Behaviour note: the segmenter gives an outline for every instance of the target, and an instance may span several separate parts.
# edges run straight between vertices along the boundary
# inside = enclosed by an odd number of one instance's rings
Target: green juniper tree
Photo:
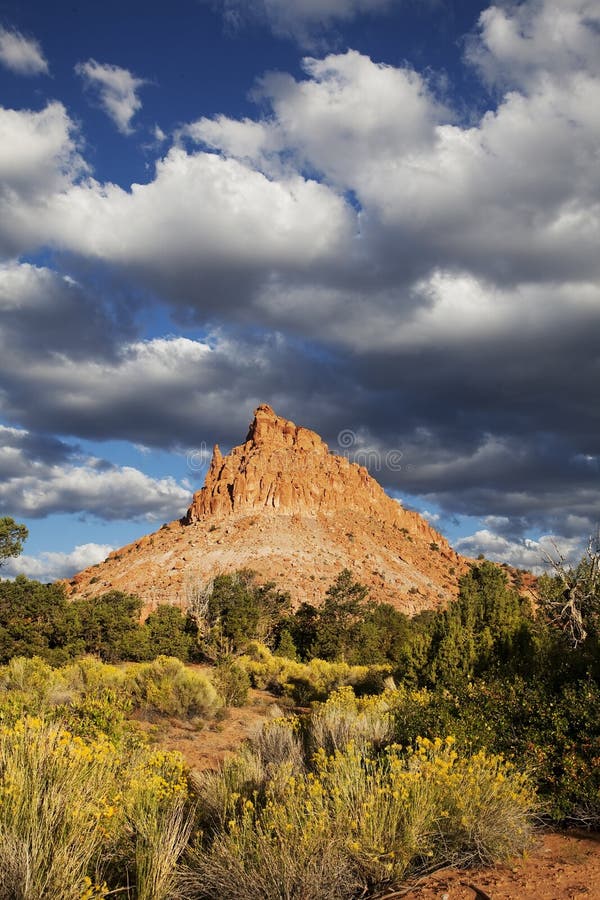
[[[28,538],[28,529],[24,524],[16,523],[12,517],[4,516],[0,518],[0,567],[10,558],[19,556],[23,548],[23,542]]]

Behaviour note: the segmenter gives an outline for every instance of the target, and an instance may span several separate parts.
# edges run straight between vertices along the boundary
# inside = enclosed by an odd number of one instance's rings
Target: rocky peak
[[[415,512],[403,508],[400,503],[388,496],[365,468],[332,453],[317,434],[279,416],[267,405],[257,407],[245,441],[224,456],[216,444],[203,488],[194,495],[187,515],[111,554],[105,562],[76,575],[67,586],[74,596],[94,596],[112,589],[136,592],[144,601],[147,611],[160,602],[178,603],[185,609],[198,585],[206,585],[217,573],[247,567],[256,571],[261,579],[275,582],[291,592],[294,602],[322,602],[324,589],[345,567],[370,589],[372,599],[391,603],[408,613],[434,607],[457,591],[457,582],[466,564],[449,546],[446,540]]]
[[[224,458],[218,446],[214,447],[212,459],[203,488],[195,494],[184,522],[191,524],[209,516],[221,516],[255,509],[288,512],[316,510],[322,506],[325,492],[332,487],[328,463],[331,458],[327,446],[317,434],[275,414],[271,407],[265,404],[256,409],[245,441]],[[317,473],[325,474],[325,480],[316,478]]]
[[[398,502],[390,498],[365,468],[331,453],[318,434],[277,415],[267,404],[257,407],[245,441],[224,457],[216,444],[204,487],[194,495],[191,505],[183,522],[190,525],[204,520],[254,512],[309,517],[334,514],[339,511],[357,511],[398,527],[407,526],[432,533],[431,540],[439,540],[440,536],[415,514],[404,510]]]
[[[249,450],[261,447],[272,448],[281,447],[294,448],[317,449],[325,453],[329,452],[327,446],[316,433],[278,416],[268,404],[261,404],[255,411],[253,421],[250,426],[244,447],[250,445]]]

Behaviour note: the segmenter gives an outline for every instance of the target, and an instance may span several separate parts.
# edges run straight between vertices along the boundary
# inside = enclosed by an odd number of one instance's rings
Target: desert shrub
[[[27,715],[40,715],[47,721],[55,721],[74,734],[91,738],[107,735],[119,740],[127,728],[126,717],[132,707],[132,701],[125,688],[126,676],[123,670],[102,663],[88,656],[56,670],[39,658],[14,657],[7,666],[0,668],[0,719],[6,726]]]
[[[397,693],[393,712],[396,740],[404,744],[412,742],[420,735],[427,737],[455,735],[458,747],[465,751],[484,749],[501,754],[530,769],[540,795],[543,815],[555,821],[573,820],[583,824],[596,826],[600,821],[600,769],[596,761],[600,758],[600,688],[592,681],[586,680],[555,689],[518,679],[479,680],[454,690],[443,688]]]
[[[99,693],[86,695],[68,702],[51,707],[46,712],[46,717],[51,721],[57,721],[72,734],[87,738],[98,738],[105,736],[117,741],[121,739],[126,729],[126,718],[132,707],[131,700],[122,694],[107,689]]]
[[[213,680],[218,691],[226,706],[241,707],[246,703],[251,684],[250,677],[246,670],[231,657],[226,657],[219,661],[214,671]]]
[[[267,787],[273,792],[293,773],[304,769],[304,751],[298,719],[294,717],[276,717],[262,724],[234,756],[225,760],[218,769],[193,773],[193,782],[198,799],[198,822],[201,829],[210,835],[218,835],[246,801],[259,797],[264,798]]]
[[[307,730],[309,746],[314,749],[322,748],[329,753],[344,749],[351,741],[360,746],[372,745],[380,748],[394,737],[395,726],[393,710],[397,701],[397,691],[387,691],[381,695],[358,699],[351,687],[344,687],[333,692],[325,703],[316,705],[307,723]]]
[[[184,796],[179,796],[167,805],[158,803],[152,798],[149,803],[138,802],[134,814],[134,823],[136,831],[135,856],[136,890],[136,900],[165,900],[173,895],[173,890],[177,880],[177,862],[187,846],[193,825],[193,819]]]
[[[124,819],[133,843],[132,866],[135,874],[136,900],[164,900],[172,895],[176,877],[176,866],[179,858],[187,845],[194,821],[193,812],[188,803],[188,783],[183,758],[179,754],[157,751],[143,759],[131,778],[129,794],[124,807]]]
[[[208,716],[218,708],[220,702],[216,689],[206,675],[185,667],[180,660],[168,657],[158,657],[154,662],[130,666],[127,670],[135,703],[146,710],[172,716],[185,717]]]
[[[379,755],[366,746],[362,749],[352,742],[329,756],[325,750],[318,751],[315,758],[316,776],[329,793],[335,825],[349,835],[348,849],[352,863],[364,884],[370,888],[400,882],[407,874],[432,865],[486,863],[505,859],[524,850],[530,839],[534,797],[526,779],[500,758],[481,753],[460,757],[453,748],[453,740],[417,741],[415,749],[405,753],[396,745],[390,745]]]
[[[135,709],[159,715],[190,717],[211,716],[223,703],[211,681],[205,674],[186,667],[177,659],[160,657],[151,663],[133,663],[123,668],[104,663],[93,657],[84,657],[59,669],[53,669],[40,659],[20,657],[0,669],[0,720],[6,724],[13,723],[24,715],[41,715],[49,721],[61,721],[68,730],[83,737],[93,737],[103,734],[117,740],[133,728],[127,717]]]
[[[297,717],[281,717],[273,718],[262,724],[249,741],[253,752],[258,758],[264,770],[268,772],[270,767],[287,763],[294,772],[304,767],[304,758],[302,740],[300,733],[300,723]]]
[[[299,898],[310,900],[352,896],[357,885],[347,863],[342,834],[332,834],[325,795],[319,788],[312,790],[307,781],[289,778],[283,798],[267,794],[265,805],[257,809],[252,799],[244,800],[220,833],[215,836],[209,849],[199,843],[191,855],[181,886],[183,897],[230,900],[263,900],[276,897]]]
[[[198,801],[198,822],[202,831],[210,835],[219,835],[225,828],[228,822],[242,809],[247,800],[265,799],[267,789],[273,794],[277,792],[292,774],[305,768],[304,751],[298,718],[279,716],[264,722],[235,755],[226,759],[218,769],[194,773],[192,778]]]
[[[227,823],[235,813],[239,803],[263,791],[267,780],[266,771],[258,755],[253,752],[249,745],[244,745],[235,756],[227,758],[218,769],[192,773],[192,782],[198,801],[198,823],[203,832],[211,836],[219,835],[226,827]]]
[[[186,772],[180,754],[153,752],[140,747],[119,749],[105,738],[85,740],[66,731],[59,723],[48,723],[38,718],[26,717],[10,727],[0,726],[0,897],[4,900],[35,900],[42,897],[58,897],[65,900],[105,896],[109,890],[125,890],[125,885],[134,885],[136,898],[163,900],[171,890],[177,859],[185,846],[193,818],[189,807]]]
[[[27,658],[14,656],[0,671],[0,688],[6,691],[17,691],[36,694],[42,699],[46,698],[53,681],[53,668],[38,657]]]
[[[25,696],[12,693],[0,694],[0,723],[4,725],[12,725],[26,714],[35,713],[37,709],[31,709]]]
[[[389,668],[385,666],[352,666],[344,662],[329,662],[315,658],[309,662],[289,671],[283,686],[284,693],[291,697],[300,705],[305,705],[314,700],[324,701],[331,692],[343,686],[351,685],[358,692],[377,681],[382,688],[384,677],[389,674]]]
[[[283,657],[274,655],[266,648],[254,643],[249,648],[249,653],[239,658],[239,662],[249,674],[254,688],[266,689],[289,696],[300,706],[305,706],[314,700],[325,700],[332,691],[345,685],[351,685],[358,691],[365,690],[374,684],[382,688],[384,679],[390,671],[388,666],[353,666],[343,662],[328,662],[324,660],[314,659],[307,663],[302,663]]]
[[[101,662],[97,657],[89,656],[83,656],[56,672],[54,690],[79,695],[86,695],[105,690],[125,693],[127,679],[126,670],[117,666]]]
[[[20,876],[19,881],[12,884],[4,896],[32,900],[45,896],[80,898],[86,886],[85,877],[98,859],[103,842],[105,814],[109,808],[107,796],[117,795],[118,759],[109,744],[87,745],[65,734],[59,725],[46,725],[41,720],[28,718],[17,723],[11,728],[0,728],[0,829],[3,858],[0,862],[0,870],[11,871]],[[17,865],[14,859],[15,851],[20,857]]]
[[[453,738],[419,739],[407,762],[408,771],[428,783],[435,794],[437,809],[436,832],[433,837],[432,853],[434,857],[445,856],[447,860],[464,865],[479,864],[488,865],[514,857],[528,847],[532,836],[532,816],[538,806],[529,778],[518,772],[512,764],[499,755],[492,755],[482,750],[470,755],[461,755],[455,751]]]
[[[281,692],[288,673],[295,670],[296,663],[286,658],[273,655],[267,647],[256,642],[252,642],[247,649],[247,653],[238,659],[239,664],[243,667],[250,677],[252,686],[260,690],[270,690],[276,693]]]
[[[5,666],[0,667],[0,720],[5,724],[11,724],[21,717],[26,714],[36,715],[42,712],[47,705],[52,694],[55,677],[55,672],[48,664],[38,657],[15,657]]]
[[[200,898],[261,898],[272,897],[347,898],[370,895],[387,887],[398,886],[414,873],[449,863],[493,862],[523,851],[530,841],[530,819],[534,797],[526,779],[501,759],[481,753],[471,756],[458,756],[450,741],[420,742],[408,753],[393,745],[376,754],[368,745],[361,749],[353,742],[329,755],[323,748],[315,754],[309,771],[292,771],[287,760],[278,766],[261,793],[235,795],[227,810],[228,818],[215,833],[195,846],[184,880],[184,896]]]

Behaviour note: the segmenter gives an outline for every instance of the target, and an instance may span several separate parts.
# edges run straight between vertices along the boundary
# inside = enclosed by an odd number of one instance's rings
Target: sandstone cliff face
[[[332,453],[317,434],[278,416],[266,404],[257,408],[245,442],[224,457],[216,445],[204,487],[195,494],[186,516],[114,553],[103,563],[77,575],[68,585],[75,596],[94,596],[114,588],[139,594],[149,608],[162,601],[185,606],[194,590],[220,572],[247,567],[289,591],[296,601],[318,602],[339,571],[345,567],[370,588],[372,599],[390,602],[409,613],[439,605],[457,593],[457,580],[467,563],[450,548],[446,540],[422,518],[389,497],[366,469]]]
[[[330,454],[328,447],[316,433],[277,416],[269,405],[258,406],[245,443],[235,448],[224,458],[216,444],[204,487],[194,497],[186,518],[186,524],[193,524],[209,517],[220,517],[243,512],[272,512],[313,516],[355,509],[363,512],[367,509],[389,521],[398,519],[398,504],[389,498],[365,468],[349,462],[347,458]]]

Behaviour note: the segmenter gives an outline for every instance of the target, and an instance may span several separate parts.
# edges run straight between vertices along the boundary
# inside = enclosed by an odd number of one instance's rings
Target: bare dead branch
[[[589,539],[584,558],[576,568],[569,566],[565,557],[553,542],[554,554],[544,551],[545,559],[549,564],[555,577],[562,586],[561,596],[555,599],[541,598],[541,603],[550,616],[550,623],[559,626],[567,636],[574,647],[584,642],[588,635],[588,627],[586,623],[592,613],[600,612],[600,532]]]

